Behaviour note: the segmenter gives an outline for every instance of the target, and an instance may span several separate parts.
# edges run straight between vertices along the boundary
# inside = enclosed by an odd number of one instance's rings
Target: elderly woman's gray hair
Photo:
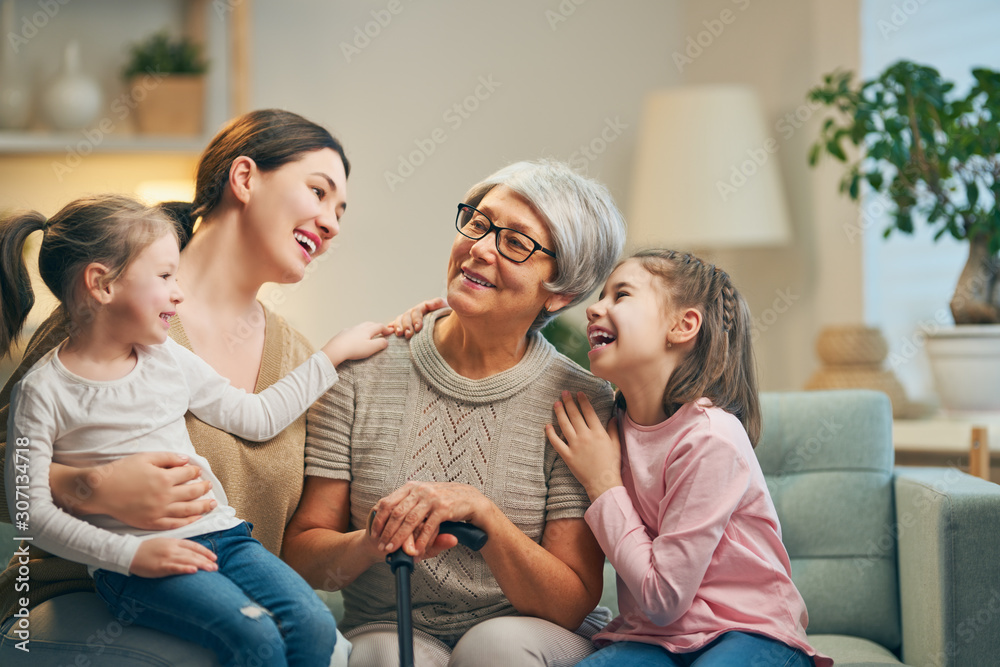
[[[496,186],[504,185],[528,201],[547,225],[553,240],[557,269],[554,279],[544,285],[550,292],[573,296],[570,307],[583,301],[608,278],[624,247],[626,232],[625,221],[605,186],[591,179],[579,175],[564,163],[549,160],[516,162],[503,168],[472,187],[465,196],[464,202],[476,207],[485,195]],[[556,315],[543,309],[531,326],[530,331],[539,330]]]

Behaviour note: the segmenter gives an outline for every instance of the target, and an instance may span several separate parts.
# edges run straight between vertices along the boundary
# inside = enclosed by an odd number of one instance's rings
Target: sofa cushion
[[[887,665],[903,665],[891,652],[875,643],[868,640],[840,635],[814,635],[810,634],[808,638],[812,646],[821,653],[835,658],[837,667],[873,667]]]
[[[110,613],[106,604],[93,593],[81,592],[65,595],[42,603],[32,610],[30,616],[31,630],[30,653],[11,649],[20,640],[13,632],[10,621],[5,626],[1,641],[4,667],[89,664],[110,667],[131,667],[138,664],[146,665],[202,667],[219,664],[213,653],[205,648],[155,630],[134,625],[134,618],[117,618]],[[129,627],[129,632],[123,632],[124,627]]]
[[[768,393],[762,394],[763,431],[756,451],[781,523],[783,541],[791,559],[793,580],[807,604],[810,633],[858,636],[896,651],[900,646],[900,620],[893,491],[892,410],[886,395],[872,391],[832,391],[824,392]]]

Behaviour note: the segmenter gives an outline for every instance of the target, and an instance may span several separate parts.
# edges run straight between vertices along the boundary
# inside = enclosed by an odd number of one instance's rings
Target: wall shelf
[[[73,154],[84,156],[93,153],[156,153],[201,152],[211,137],[178,137],[131,135],[110,135],[102,137],[98,140],[91,140],[81,131],[64,133],[44,132],[40,131],[34,132],[0,131],[0,154]]]
[[[131,120],[123,124],[119,116],[108,112],[89,129],[64,132],[39,129],[37,120],[27,130],[0,130],[0,155],[51,154],[55,156],[125,153],[201,153],[222,122],[247,110],[249,95],[247,84],[249,64],[249,26],[250,0],[230,0],[215,6],[204,0],[174,0],[170,3],[151,2],[129,5],[131,13],[125,18],[115,0],[87,6],[68,6],[59,10],[68,15],[60,18],[63,26],[76,25],[76,29],[69,28],[47,31],[29,45],[39,51],[56,51],[55,44],[82,33],[81,41],[85,59],[98,62],[104,73],[100,82],[111,100],[116,93],[110,91],[117,85],[118,56],[109,57],[107,45],[120,39],[121,33],[139,35],[153,32],[171,17],[169,7],[175,8],[172,23],[193,40],[204,45],[206,54],[212,63],[208,75],[208,98],[206,102],[203,136],[155,136],[138,134],[131,130]],[[124,19],[114,37],[102,41],[96,26],[107,26],[114,30],[109,13]],[[19,20],[38,8],[24,0],[15,0]],[[114,120],[115,130],[102,133],[98,124]],[[28,71],[36,72],[38,65],[30,62]]]

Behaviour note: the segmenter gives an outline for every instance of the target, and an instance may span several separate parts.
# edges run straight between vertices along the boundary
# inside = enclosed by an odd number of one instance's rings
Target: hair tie
[[[48,231],[51,226],[51,221],[50,219],[46,219],[42,224],[42,228],[43,234]]]

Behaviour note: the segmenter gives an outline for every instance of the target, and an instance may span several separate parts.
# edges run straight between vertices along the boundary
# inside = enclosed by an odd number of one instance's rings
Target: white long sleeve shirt
[[[141,540],[157,537],[187,538],[233,527],[240,522],[207,461],[196,453],[185,426],[185,415],[189,410],[202,421],[248,440],[267,441],[293,422],[338,379],[329,357],[319,351],[278,382],[256,395],[235,388],[199,357],[169,338],[163,345],[137,346],[137,364],[129,374],[113,381],[93,381],[71,373],[58,358],[62,343],[40,359],[15,387],[11,396],[5,472],[7,497],[12,519],[20,534],[48,552],[89,566],[91,573],[98,568],[126,574]],[[104,464],[134,453],[168,451],[186,454],[213,486],[205,497],[214,498],[218,505],[192,524],[168,531],[140,531],[106,515],[90,515],[80,520],[55,505],[48,478],[51,462],[79,468]]]

